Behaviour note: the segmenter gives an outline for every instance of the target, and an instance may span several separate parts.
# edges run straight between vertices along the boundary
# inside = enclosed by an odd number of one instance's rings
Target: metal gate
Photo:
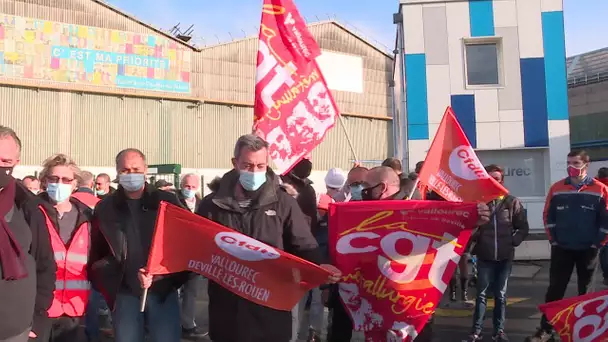
[[[147,177],[150,184],[153,184],[161,179],[174,184],[175,188],[179,188],[180,177],[181,173],[181,164],[158,164],[156,165],[149,165]]]

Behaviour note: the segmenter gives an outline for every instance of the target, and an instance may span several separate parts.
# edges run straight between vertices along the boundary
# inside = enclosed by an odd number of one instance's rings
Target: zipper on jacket
[[[498,213],[495,212],[494,216],[493,214],[494,232],[495,236],[494,237],[495,256],[495,260],[498,261],[498,254],[497,231],[497,221],[496,217]],[[495,211],[497,205],[495,203]]]

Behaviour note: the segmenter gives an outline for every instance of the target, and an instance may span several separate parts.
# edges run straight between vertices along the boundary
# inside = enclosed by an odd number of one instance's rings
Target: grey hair
[[[14,140],[17,145],[19,150],[19,155],[20,153],[22,148],[22,144],[20,139],[12,128],[6,126],[0,125],[0,138],[3,138],[10,137]]]
[[[258,136],[253,134],[247,134],[240,137],[237,141],[235,145],[234,152],[234,158],[237,159],[240,157],[243,148],[246,148],[252,152],[256,152],[261,150],[265,148],[268,149],[269,145],[265,140]]]
[[[188,173],[184,175],[183,175],[180,181],[180,187],[183,187],[183,185],[185,181],[188,177],[194,177],[198,179],[198,175],[194,173]]]
[[[89,187],[94,181],[94,174],[88,171],[81,171],[80,173],[80,177],[78,183],[78,187]]]
[[[146,158],[143,152],[142,153],[139,149],[133,148],[126,148],[128,149],[124,149],[117,154],[115,160],[115,164],[118,165],[121,160],[126,154],[130,153],[134,153],[141,157],[143,159],[144,163],[146,162]]]

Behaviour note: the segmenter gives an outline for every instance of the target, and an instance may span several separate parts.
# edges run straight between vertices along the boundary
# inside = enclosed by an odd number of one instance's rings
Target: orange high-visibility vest
[[[86,267],[88,259],[89,243],[89,223],[85,222],[77,227],[70,244],[67,248],[54,225],[48,214],[41,205],[40,209],[44,215],[46,220],[46,225],[50,235],[50,239],[57,267],[54,296],[52,304],[48,311],[49,318],[58,317],[65,315],[72,317],[80,317],[84,315],[88,301],[90,290],[90,284],[87,276]]]

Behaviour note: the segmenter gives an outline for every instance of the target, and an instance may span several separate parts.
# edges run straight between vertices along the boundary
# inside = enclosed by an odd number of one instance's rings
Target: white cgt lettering
[[[296,84],[291,75],[293,71],[297,70],[293,62],[289,62],[286,67],[279,65],[275,57],[271,53],[268,47],[264,41],[260,39],[259,44],[259,53],[263,55],[262,62],[256,67],[256,85],[266,78],[273,69],[275,73],[271,80],[265,85],[261,92],[262,101],[267,108],[272,108],[275,102],[272,97],[283,85],[292,86]]]
[[[432,240],[428,237],[420,236],[408,232],[401,231],[388,234],[380,240],[380,248],[386,256],[378,255],[377,264],[382,274],[392,281],[401,284],[405,284],[415,280],[423,264]],[[443,277],[450,262],[458,263],[460,257],[456,252],[454,243],[458,239],[445,233],[443,241],[435,241],[433,246],[437,251],[435,258],[429,272],[429,282],[442,293],[447,288],[447,284],[443,281]],[[359,254],[373,252],[379,248],[372,244],[372,240],[379,239],[380,235],[370,232],[357,232],[341,237],[336,243],[336,251],[341,254]],[[400,240],[408,240],[412,245],[412,249],[406,256],[397,251],[396,246]],[[365,246],[356,247],[351,244],[355,239],[362,239],[367,240]],[[405,269],[401,272],[395,272],[392,266],[393,262],[404,265]]]
[[[349,234],[339,239],[336,245],[337,252],[344,255],[349,254],[355,254],[373,252],[379,248],[373,246],[369,246],[362,248],[352,246],[351,241],[359,238],[372,239],[376,239],[380,237],[380,235],[374,233],[366,232],[360,232]]]
[[[442,241],[444,242],[436,241],[433,246],[437,251],[434,261],[429,272],[429,280],[434,287],[438,289],[442,293],[447,289],[447,283],[443,281],[443,277],[450,262],[451,261],[457,264],[461,257],[455,250],[456,247],[454,243],[458,240],[454,237],[444,233],[444,238],[450,242]]]
[[[587,342],[591,342],[595,341],[608,330],[608,311],[603,316],[599,313],[605,311],[608,307],[608,296],[602,296],[582,302],[575,307],[574,314],[578,319],[574,325],[573,330],[573,341]],[[594,313],[597,314],[587,314],[585,308],[586,305],[595,302],[603,302],[598,305]],[[589,326],[593,327],[592,333],[585,337],[581,337],[582,330]]]
[[[381,240],[381,247],[383,251],[388,257],[388,259],[380,255],[378,257],[378,266],[382,274],[389,279],[399,284],[404,284],[415,280],[425,258],[430,242],[429,238],[422,236],[418,236],[408,232],[401,231],[389,234]],[[397,242],[403,239],[407,240],[412,243],[412,249],[409,255],[400,254],[396,249]],[[402,272],[395,272],[392,267],[392,261],[406,266]]]

